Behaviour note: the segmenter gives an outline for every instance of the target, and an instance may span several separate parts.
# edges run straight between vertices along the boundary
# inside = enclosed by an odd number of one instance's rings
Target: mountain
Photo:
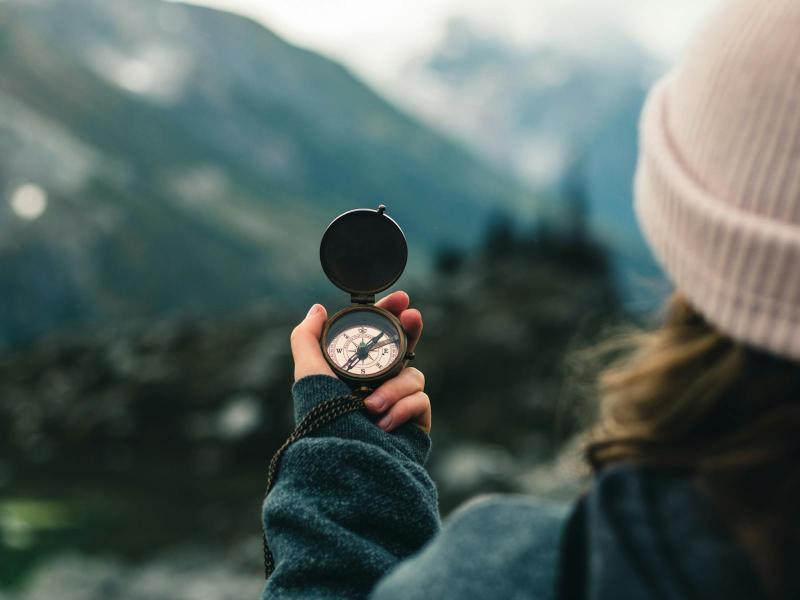
[[[408,103],[423,117],[462,139],[499,166],[513,171],[533,185],[541,187],[557,183],[572,161],[629,99],[641,97],[660,65],[622,32],[594,22],[588,31],[573,32],[542,43],[523,46],[464,18],[453,17],[437,47],[408,64]]]
[[[390,105],[337,63],[291,45],[253,21],[210,9],[153,0],[10,0],[0,3],[0,184],[9,202],[0,208],[0,283],[4,309],[0,314],[0,341],[16,343],[64,326],[186,313],[222,312],[266,299],[300,301],[332,288],[321,275],[316,246],[326,223],[342,210],[384,202],[409,235],[412,270],[423,264],[429,250],[442,242],[469,243],[493,208],[531,205],[528,193],[515,180],[488,167],[466,150]]]
[[[543,205],[543,210],[558,213],[577,187],[584,188],[590,230],[612,248],[614,263],[629,302],[636,306],[649,305],[658,293],[642,288],[642,280],[663,280],[637,228],[632,207],[632,182],[637,153],[637,128],[639,112],[648,86],[664,67],[618,29],[595,21],[560,32],[551,30],[549,41],[526,46],[504,38],[467,19],[454,17],[438,46],[408,65],[405,103],[424,119],[441,127],[498,167],[516,175],[553,201]]]

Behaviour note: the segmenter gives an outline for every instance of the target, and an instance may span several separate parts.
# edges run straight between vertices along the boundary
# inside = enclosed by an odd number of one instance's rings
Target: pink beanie
[[[706,319],[732,338],[782,356],[800,360],[800,0],[729,0],[698,36],[683,60],[653,88],[644,109],[640,127],[640,154],[635,184],[637,216],[647,240],[676,287]]]

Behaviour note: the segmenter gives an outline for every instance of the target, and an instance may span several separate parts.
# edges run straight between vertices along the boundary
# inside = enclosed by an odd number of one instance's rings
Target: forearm
[[[275,485],[264,505],[264,526],[276,565],[264,591],[264,598],[364,598],[384,574],[399,561],[416,551],[438,531],[440,525],[435,487],[423,467],[430,445],[429,436],[415,425],[406,424],[390,434],[380,430],[363,413],[352,413],[342,417],[289,447],[282,459]],[[302,379],[294,388],[296,418],[300,418],[316,404],[350,391],[344,384],[330,377],[316,376]]]

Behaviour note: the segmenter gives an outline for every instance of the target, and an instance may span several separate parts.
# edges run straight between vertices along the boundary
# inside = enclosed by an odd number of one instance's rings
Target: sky
[[[442,35],[449,19],[456,16],[468,19],[490,32],[499,33],[521,45],[535,45],[577,30],[585,31],[600,23],[620,29],[661,59],[669,62],[678,56],[688,37],[705,15],[722,0],[539,0],[535,3],[528,0],[189,0],[193,3],[208,5],[249,16],[261,22],[295,44],[319,51],[339,60],[379,87],[390,88],[396,83],[393,79],[407,62],[435,45]]]

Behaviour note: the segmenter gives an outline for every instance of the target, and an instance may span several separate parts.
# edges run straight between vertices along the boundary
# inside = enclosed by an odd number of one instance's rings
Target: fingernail
[[[392,423],[392,416],[393,415],[389,414],[382,419],[378,422],[378,427],[379,427],[387,432]]]
[[[312,316],[318,312],[319,306],[318,304],[314,304],[309,310],[306,316],[306,320]]]
[[[384,407],[385,403],[385,399],[378,394],[373,394],[368,397],[365,401],[372,409],[380,411]]]

